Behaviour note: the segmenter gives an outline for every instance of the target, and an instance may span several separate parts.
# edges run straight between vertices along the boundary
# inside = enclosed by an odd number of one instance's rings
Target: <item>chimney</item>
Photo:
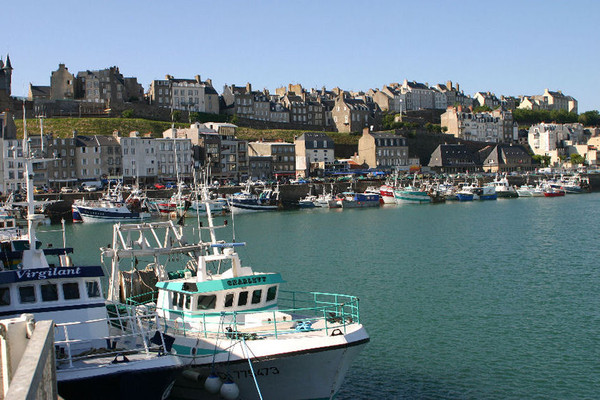
[[[212,87],[212,79],[207,79],[206,82],[208,86]]]
[[[195,75],[195,79],[197,83],[201,83],[201,76],[199,75]]]
[[[456,91],[459,92],[460,90],[459,85],[460,84],[456,83]]]
[[[252,87],[250,83],[248,82],[246,86],[246,89],[247,93],[251,93],[252,91]]]
[[[446,83],[447,90],[452,90],[452,81],[448,80]]]

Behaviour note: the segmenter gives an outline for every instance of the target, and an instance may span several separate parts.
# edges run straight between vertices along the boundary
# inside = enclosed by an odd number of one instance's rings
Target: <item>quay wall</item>
[[[332,189],[336,193],[347,191],[351,186],[353,190],[360,192],[364,191],[367,187],[372,186],[377,187],[383,184],[385,180],[358,180],[351,184],[347,182],[322,183],[300,184],[290,184],[280,185],[280,197],[283,207],[293,207],[296,202],[311,192],[316,195],[323,193],[324,188],[329,193]],[[103,194],[99,192],[86,193],[52,194],[35,195],[36,200],[64,200],[53,206],[58,222],[62,216],[68,221],[73,201],[81,198],[92,199],[97,199]],[[148,190],[147,194],[149,198],[170,198],[173,192],[172,188],[169,190]],[[230,194],[241,191],[243,187],[237,186],[220,187],[216,191],[220,197],[224,197]],[[590,174],[588,175],[592,192],[600,191],[600,174]],[[527,178],[523,176],[508,176],[509,184],[519,186],[527,182]],[[493,177],[484,177],[482,183],[492,181]],[[529,183],[534,183],[537,178],[531,178]]]

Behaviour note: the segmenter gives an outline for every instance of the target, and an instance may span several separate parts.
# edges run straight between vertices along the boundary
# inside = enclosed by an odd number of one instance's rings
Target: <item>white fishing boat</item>
[[[228,391],[234,384],[242,398],[271,398],[302,399],[335,397],[352,362],[370,339],[360,321],[358,298],[339,294],[290,292],[282,290],[283,278],[279,273],[263,272],[242,264],[236,248],[246,244],[217,241],[215,233],[215,227],[208,212],[208,227],[199,227],[200,232],[207,232],[209,240],[187,239],[171,221],[140,224],[115,225],[112,247],[103,249],[103,258],[112,260],[109,299],[123,299],[129,314],[156,313],[159,319],[145,321],[144,330],[154,331],[157,324],[167,326],[172,347],[179,359],[178,371],[212,393]],[[186,267],[178,272],[165,273],[166,268],[159,260],[162,255],[173,259],[174,254],[184,258],[180,263]],[[120,284],[124,273],[129,277],[137,277],[140,269],[157,281]],[[132,263],[131,259],[150,261],[147,265],[141,262]],[[130,287],[146,288],[138,292],[131,292]],[[148,286],[155,286],[156,291],[149,291]]]
[[[278,184],[275,188],[265,188],[257,194],[253,192],[248,184],[241,192],[234,193],[227,198],[228,207],[232,213],[238,213],[262,211],[276,211],[279,207],[279,197],[280,193]]]
[[[167,347],[161,330],[147,331],[140,329],[142,318],[156,319],[156,314],[118,315],[109,316],[108,309],[112,306],[102,297],[102,280],[104,273],[100,265],[74,265],[70,255],[74,250],[66,246],[63,226],[63,247],[44,246],[37,236],[37,226],[45,216],[35,213],[35,203],[33,199],[33,164],[50,160],[37,160],[28,156],[28,146],[24,145],[27,194],[27,232],[14,231],[14,221],[5,220],[3,232],[0,238],[0,315],[6,319],[15,318],[25,314],[32,314],[35,320],[51,320],[55,323],[56,377],[59,395],[64,399],[157,398],[167,389],[171,379],[172,371],[163,367],[176,364],[179,359],[166,351]]]
[[[149,219],[151,215],[144,200],[137,199],[134,203],[134,197],[130,197],[126,202],[123,198],[121,184],[117,183],[114,187],[109,187],[106,193],[98,200],[92,200],[80,199],[75,201],[72,206],[73,218],[74,221],[88,222],[102,222],[122,220],[136,220]]]
[[[498,198],[513,198],[518,197],[517,191],[514,186],[509,184],[506,174],[500,176],[497,175],[494,180],[489,184],[494,187],[496,194]]]

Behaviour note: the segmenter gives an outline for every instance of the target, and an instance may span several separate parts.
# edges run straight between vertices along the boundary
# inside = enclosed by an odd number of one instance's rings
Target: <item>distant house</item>
[[[296,165],[296,176],[301,177],[308,177],[314,170],[317,163],[325,163],[332,162],[335,158],[334,152],[335,150],[335,143],[329,136],[321,132],[305,132],[294,140],[295,147]]]
[[[514,120],[511,111],[500,108],[493,111],[475,113],[470,109],[466,109],[459,106],[457,107],[448,107],[445,113],[441,114],[441,126],[447,128],[447,133],[461,139],[488,142],[504,142],[509,143],[515,141],[518,136],[518,126]]]
[[[408,146],[405,138],[392,132],[370,132],[368,128],[364,128],[362,137],[359,139],[358,150],[358,162],[367,164],[369,168],[376,168],[390,171],[402,167],[408,167]]]
[[[166,75],[164,80],[153,80],[150,85],[149,96],[151,103],[159,107],[172,108],[176,110],[217,114],[219,113],[219,98],[218,94],[212,85],[212,80],[201,81],[200,75],[196,75],[193,79],[183,79],[175,78],[170,75]]]
[[[249,157],[260,156],[268,156],[272,157],[272,164],[274,176],[275,178],[284,177],[291,177],[295,176],[295,145],[291,143],[287,143],[282,141],[272,142],[267,142],[257,141],[257,142],[248,142],[248,153]]]
[[[438,171],[448,173],[456,173],[471,172],[480,170],[481,166],[478,159],[477,155],[470,151],[466,145],[462,144],[440,144],[432,154],[430,158],[429,167]]]
[[[365,127],[369,126],[372,120],[371,115],[371,110],[364,100],[359,100],[350,98],[342,91],[338,97],[336,98],[334,106],[331,112],[333,122],[336,127],[338,132],[359,132]]]
[[[51,86],[44,86],[32,85],[30,82],[29,87],[28,96],[28,100],[32,101],[35,100],[46,100],[50,99]]]
[[[522,109],[535,110],[539,109],[546,110],[565,110],[565,111],[577,113],[578,107],[578,101],[572,97],[564,95],[561,91],[551,91],[546,88],[543,95],[525,96],[523,97],[518,108]]]
[[[500,173],[518,171],[530,171],[533,169],[532,162],[532,158],[527,151],[524,146],[520,145],[506,144],[499,144],[492,146],[487,146],[479,151],[479,159],[482,160],[482,168],[485,172]]]

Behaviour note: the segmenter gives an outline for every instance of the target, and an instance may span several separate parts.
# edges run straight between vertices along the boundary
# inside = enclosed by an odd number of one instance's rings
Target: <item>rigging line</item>
[[[242,349],[245,358],[246,357],[247,358],[254,381],[255,385],[257,389],[258,393],[260,399],[263,400],[262,394],[260,390],[254,370],[251,360],[248,354],[250,352],[248,348],[244,337],[242,335],[241,343],[243,344]]]

